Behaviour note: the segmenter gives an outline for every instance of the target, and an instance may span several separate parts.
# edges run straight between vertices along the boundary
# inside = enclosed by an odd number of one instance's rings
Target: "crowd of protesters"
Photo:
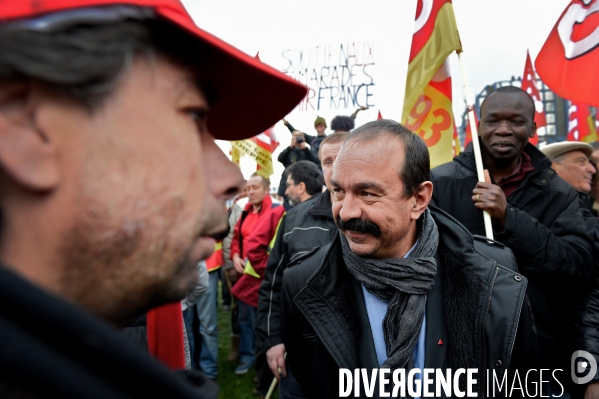
[[[473,150],[468,149],[448,163],[431,170],[428,150],[422,140],[398,122],[381,119],[355,127],[356,115],[334,117],[329,135],[325,118],[315,117],[316,136],[296,129],[284,118],[306,94],[305,87],[197,28],[178,0],[65,1],[47,0],[0,5],[0,398],[217,398],[219,384],[232,383],[218,377],[218,292],[223,292],[223,311],[231,313],[231,351],[228,356],[239,376],[255,368],[257,397],[265,397],[274,380],[279,382],[279,399],[340,397],[339,369],[476,369],[508,374],[511,387],[494,396],[599,398],[599,219],[597,215],[599,143],[562,142],[537,148],[528,142],[536,133],[534,100],[518,87],[502,87],[488,95],[481,106],[479,132],[485,181],[478,182]],[[291,144],[278,155],[285,169],[275,199],[270,196],[270,180],[256,171],[244,183],[240,171],[218,148],[213,139],[240,140],[254,136],[281,119],[292,135]],[[473,382],[457,376],[457,389],[469,384],[477,397],[485,397],[494,380],[483,373]],[[490,215],[494,240],[485,237],[483,211]],[[371,387],[383,398],[387,389],[379,378]],[[589,354],[584,363],[576,362],[579,350]]]

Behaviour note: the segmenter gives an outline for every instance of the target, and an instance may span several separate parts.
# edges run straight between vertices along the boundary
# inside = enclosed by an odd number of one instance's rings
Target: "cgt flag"
[[[534,120],[536,123],[537,130],[533,138],[529,139],[530,143],[536,146],[538,143],[538,133],[539,129],[544,129],[547,125],[546,118],[540,93],[535,84],[537,79],[536,76],[528,50],[527,55],[521,88],[529,94],[533,100],[535,105],[535,115]]]
[[[567,141],[579,141],[591,143],[598,140],[595,122],[594,122],[587,105],[580,104],[572,102],[569,109],[569,120]]]
[[[418,0],[414,33],[409,61],[405,96],[402,115],[403,124],[422,138],[429,149],[432,167],[451,161],[453,149],[454,120],[452,106],[451,78],[446,60],[449,55],[455,50],[461,49],[461,45],[454,16],[451,0]]]
[[[270,129],[256,136],[249,139],[236,141],[231,141],[232,149],[231,153],[236,154],[247,155],[257,162],[257,173],[266,178],[270,177],[274,172],[272,158],[272,154],[279,145],[272,127]]]
[[[599,107],[599,39],[599,0],[572,0],[555,25],[536,59],[535,64],[538,73],[542,79],[556,94],[567,99]]]

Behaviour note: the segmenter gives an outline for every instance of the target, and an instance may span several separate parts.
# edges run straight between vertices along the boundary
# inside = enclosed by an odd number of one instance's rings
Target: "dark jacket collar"
[[[319,195],[310,212],[313,216],[322,217],[332,220],[334,220],[332,212],[332,205],[330,197],[330,193],[327,189],[326,191]]]
[[[578,191],[578,194],[581,201],[583,203],[586,205],[594,216],[597,216],[597,212],[593,209],[593,207],[595,200],[590,194]]]
[[[52,398],[58,390],[63,394],[70,391],[69,397],[85,397],[84,391],[93,388],[100,397],[112,397],[117,391],[128,397],[132,395],[189,398],[198,398],[198,387],[189,386],[178,376],[170,372],[165,366],[134,346],[112,327],[92,314],[34,285],[0,264],[0,347],[0,369],[10,365],[12,375],[20,376],[35,381],[53,378],[61,388],[47,394]],[[35,367],[40,358],[53,365],[54,369]],[[210,397],[209,391],[216,393],[214,384],[208,382],[205,393],[200,397]],[[206,382],[202,376],[196,376],[198,385]],[[3,350],[10,345],[12,350]],[[4,380],[0,376],[0,386]],[[15,355],[20,360],[15,362]]]

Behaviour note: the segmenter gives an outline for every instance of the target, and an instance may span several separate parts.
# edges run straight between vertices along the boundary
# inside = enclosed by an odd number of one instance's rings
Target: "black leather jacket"
[[[440,240],[437,256],[438,267],[434,286],[427,296],[425,368],[479,368],[475,390],[480,394],[486,390],[486,369],[503,373],[510,363],[527,283],[526,279],[515,271],[493,260],[500,259],[502,263],[515,267],[515,261],[510,251],[498,243],[488,244],[486,239],[476,240],[465,228],[444,212],[431,207],[431,213],[438,227]],[[339,239],[337,235],[332,243],[301,257],[291,264],[283,276],[282,301],[283,310],[282,329],[284,342],[288,353],[287,359],[306,396],[313,398],[326,398],[339,397],[339,368],[378,368],[369,322],[360,285],[345,267]],[[482,253],[492,253],[492,258]]]
[[[282,217],[275,243],[268,260],[264,279],[260,287],[256,329],[263,342],[263,347],[267,349],[282,342],[280,327],[281,310],[280,295],[282,277],[290,262],[299,256],[304,255],[316,247],[321,247],[332,241],[337,231],[332,214],[332,206],[329,192],[314,196],[305,202],[296,206]]]
[[[215,383],[193,370],[175,373],[145,352],[132,345],[114,328],[85,310],[34,285],[0,265],[0,398],[109,398],[113,399],[136,398],[158,398],[217,399],[218,389]]]

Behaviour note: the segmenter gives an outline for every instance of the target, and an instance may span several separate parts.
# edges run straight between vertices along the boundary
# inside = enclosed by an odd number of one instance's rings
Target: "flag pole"
[[[468,116],[472,134],[472,141],[475,159],[478,182],[485,182],[484,176],[484,172],[476,122],[475,115],[474,100],[471,92],[463,51],[457,50],[458,57],[460,65],[463,86],[467,104]],[[492,223],[490,215],[487,211],[483,211],[483,217],[486,236],[490,239],[494,239],[492,227]]]

